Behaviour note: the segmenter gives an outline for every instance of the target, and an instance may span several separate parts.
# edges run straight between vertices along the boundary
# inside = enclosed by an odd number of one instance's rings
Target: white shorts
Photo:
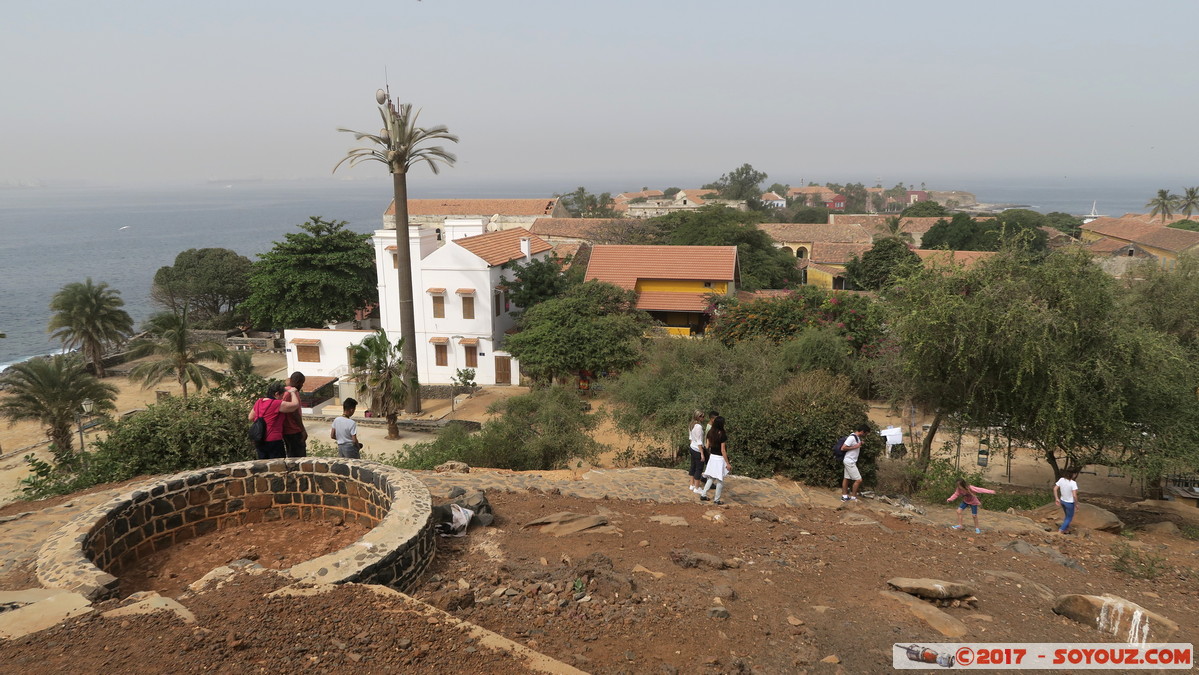
[[[857,481],[862,479],[860,472],[857,467],[855,462],[845,462],[843,464],[844,468],[843,477],[845,479]]]

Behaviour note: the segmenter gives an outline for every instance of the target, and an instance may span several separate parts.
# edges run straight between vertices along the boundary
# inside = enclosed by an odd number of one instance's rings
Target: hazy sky
[[[747,161],[780,182],[843,180],[915,182],[957,177],[1163,177],[1180,186],[1199,183],[1199,89],[1197,85],[1199,2],[918,2],[732,2],[417,0],[339,3],[302,1],[110,2],[41,0],[5,3],[0,12],[0,182],[86,180],[105,184],[240,178],[323,177],[354,143],[338,126],[374,131],[380,126],[373,95],[387,73],[392,93],[423,108],[422,122],[446,125],[461,137],[458,166],[433,179],[421,168],[412,178],[414,197],[427,180],[447,185],[548,179],[606,190],[705,182]],[[354,178],[382,175],[385,167],[370,163],[344,174]]]

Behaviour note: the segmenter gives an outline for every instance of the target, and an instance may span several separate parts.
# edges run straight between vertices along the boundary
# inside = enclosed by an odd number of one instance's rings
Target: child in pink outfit
[[[960,497],[962,500],[958,508],[959,523],[952,529],[961,529],[963,525],[964,510],[970,505],[976,533],[981,533],[978,520],[978,508],[981,502],[976,495],[980,493],[995,494],[995,491],[967,484],[964,480],[959,479],[956,484],[956,490],[946,501],[951,502]]]

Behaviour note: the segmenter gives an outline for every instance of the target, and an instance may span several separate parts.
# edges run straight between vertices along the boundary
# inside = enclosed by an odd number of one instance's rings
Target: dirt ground
[[[892,576],[927,577],[971,582],[977,589],[978,609],[945,609],[970,627],[970,640],[985,642],[1102,642],[1111,638],[1059,616],[1027,585],[992,574],[989,570],[1016,572],[1056,593],[1114,593],[1171,618],[1181,626],[1177,641],[1190,641],[1199,627],[1199,562],[1195,542],[1143,533],[1134,540],[1090,531],[1074,536],[1025,536],[1030,544],[1054,546],[1086,570],[1071,569],[1044,556],[1018,554],[1001,548],[1015,536],[989,532],[973,535],[886,518],[874,525],[851,525],[862,507],[775,509],[581,499],[533,492],[488,494],[498,518],[491,528],[474,528],[466,537],[439,539],[436,559],[414,596],[545,654],[593,673],[714,673],[889,672],[892,643],[949,642],[898,603],[879,594]],[[243,672],[247,669],[335,671],[350,666],[363,672],[507,672],[502,658],[487,662],[483,649],[470,652],[424,623],[407,624],[380,599],[348,587],[321,598],[262,599],[264,580],[181,600],[199,617],[196,629],[171,621],[78,619],[0,648],[0,659],[25,673],[55,672],[61,669],[143,672]],[[556,537],[524,524],[559,511],[603,516],[611,528]],[[1137,579],[1112,569],[1114,547],[1127,543],[1147,555],[1162,556],[1165,571],[1156,580]],[[269,561],[292,544],[278,537],[237,543],[258,546],[259,562]],[[697,556],[706,553],[720,568],[688,566]]]

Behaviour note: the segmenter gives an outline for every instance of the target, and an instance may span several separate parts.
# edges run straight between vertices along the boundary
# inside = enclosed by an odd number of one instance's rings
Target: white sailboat
[[[1089,223],[1097,219],[1102,217],[1106,217],[1105,215],[1099,214],[1096,212],[1097,201],[1093,201],[1092,209],[1090,213],[1082,217],[1083,224]]]

